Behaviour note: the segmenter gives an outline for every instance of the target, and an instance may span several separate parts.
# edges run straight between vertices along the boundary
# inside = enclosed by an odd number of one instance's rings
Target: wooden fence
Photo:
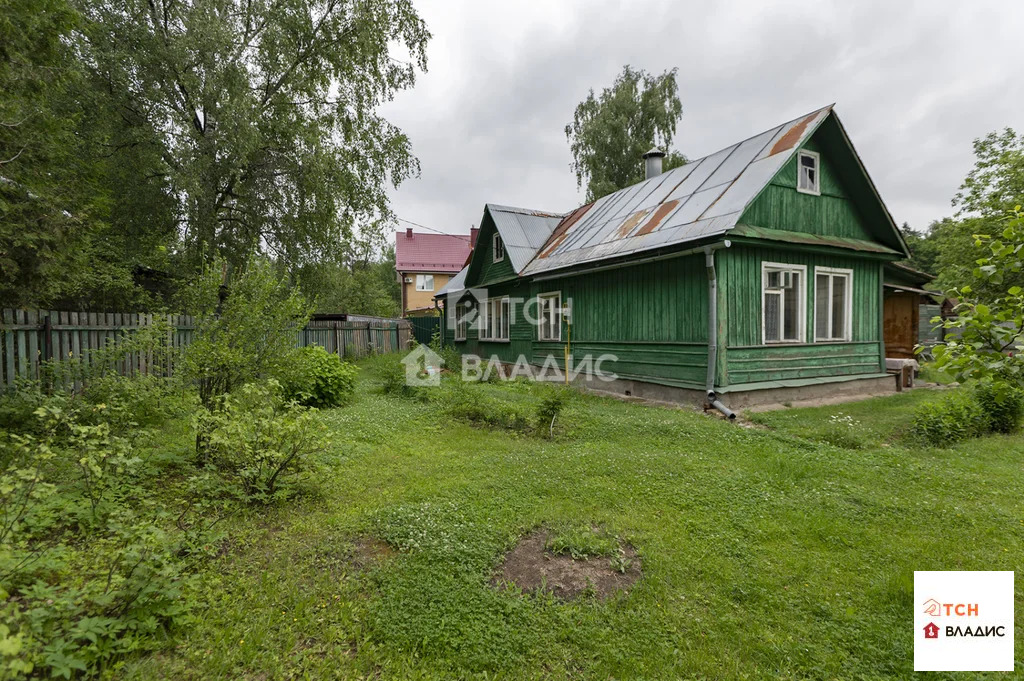
[[[4,309],[0,315],[0,388],[10,387],[19,379],[42,380],[44,366],[69,367],[59,377],[61,382],[80,387],[82,377],[96,369],[115,371],[121,375],[173,374],[174,357],[193,340],[194,320],[187,315],[158,315],[143,313],[95,313],[60,311]],[[296,346],[319,345],[342,357],[357,358],[370,354],[391,352],[410,347],[411,326],[403,320],[353,321],[322,320],[312,322],[297,333]],[[155,353],[150,349],[138,349],[130,342],[140,330],[153,328],[158,322],[166,325],[166,342],[161,344],[166,352]]]
[[[357,358],[372,354],[381,354],[409,348],[411,336],[410,324],[404,320],[354,321],[324,320],[311,320],[299,334],[298,341],[299,346],[319,345],[328,351],[345,358]]]

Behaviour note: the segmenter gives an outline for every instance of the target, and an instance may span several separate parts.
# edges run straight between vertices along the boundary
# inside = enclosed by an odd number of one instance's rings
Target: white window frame
[[[820,196],[821,176],[821,169],[820,154],[817,152],[802,150],[797,153],[797,191],[801,193]],[[814,159],[815,180],[813,188],[802,188],[801,183],[803,175],[803,165],[802,161],[803,157],[808,157]]]
[[[499,233],[495,232],[492,236],[492,262],[496,263],[505,259],[505,249],[504,244]]]
[[[814,333],[816,342],[850,342],[852,338],[852,321],[854,273],[853,269],[815,266],[814,271]],[[845,277],[847,280],[844,304],[845,324],[845,331],[843,337],[836,337],[832,332],[833,317],[832,312],[832,288],[835,277]],[[819,274],[829,276],[829,289],[828,293],[829,309],[827,323],[829,332],[827,337],[819,337],[817,333],[818,321],[817,278]]]
[[[801,343],[806,343],[806,334],[807,274],[807,266],[787,263],[770,262],[764,261],[761,266],[761,295],[760,299],[761,317],[761,339],[762,345],[779,345]],[[782,271],[799,272],[802,289],[798,296],[799,303],[797,331],[797,339],[784,339],[768,341],[766,337],[766,315],[765,296],[767,292],[767,276],[769,271]],[[779,318],[780,337],[784,328],[785,312],[785,295],[780,293]]]
[[[415,280],[415,291],[421,291],[430,292],[434,290],[434,274],[417,274]],[[426,286],[427,278],[429,278],[430,285],[428,289]]]
[[[511,314],[511,304],[509,296],[487,299],[481,306],[481,316],[479,328],[479,337],[481,341],[496,342],[509,342],[510,338]],[[490,327],[489,318],[496,319],[497,332]]]
[[[454,308],[455,319],[454,338],[455,341],[465,341],[467,337],[467,328],[468,324],[465,317],[468,313],[468,305],[464,302],[458,302]]]
[[[550,342],[561,342],[561,330],[563,318],[563,311],[561,295],[561,291],[553,291],[537,295],[537,313],[538,319],[537,332],[539,341]],[[543,300],[554,299],[556,304],[551,308],[552,312],[551,327],[554,331],[550,337],[545,337],[543,333],[543,328],[541,316],[543,313]]]

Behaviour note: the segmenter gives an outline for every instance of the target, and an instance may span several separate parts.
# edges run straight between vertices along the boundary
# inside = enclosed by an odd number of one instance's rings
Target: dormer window
[[[797,160],[798,179],[797,186],[798,191],[809,194],[820,195],[820,158],[818,153],[807,151],[802,151],[798,153]]]
[[[505,251],[503,242],[499,234],[495,233],[492,238],[492,261],[496,263],[503,260],[505,256]]]

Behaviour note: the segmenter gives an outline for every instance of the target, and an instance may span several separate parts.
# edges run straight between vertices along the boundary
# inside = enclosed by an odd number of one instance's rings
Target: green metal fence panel
[[[405,319],[411,324],[413,338],[419,343],[425,344],[429,344],[433,337],[434,333],[439,331],[441,319],[439,316],[423,316],[421,317],[409,317]]]

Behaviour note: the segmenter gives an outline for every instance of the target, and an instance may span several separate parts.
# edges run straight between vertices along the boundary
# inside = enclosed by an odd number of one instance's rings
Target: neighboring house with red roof
[[[402,316],[429,314],[434,310],[433,298],[436,292],[441,290],[466,264],[475,241],[478,229],[474,228],[469,235],[454,235],[435,233],[416,233],[410,228],[396,234],[396,246],[395,250],[396,270],[402,290]]]

